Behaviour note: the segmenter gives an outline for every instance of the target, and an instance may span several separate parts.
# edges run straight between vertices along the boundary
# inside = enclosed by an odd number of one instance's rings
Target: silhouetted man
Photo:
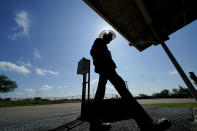
[[[111,56],[111,54],[107,47],[107,46],[116,36],[114,32],[110,30],[104,30],[94,42],[94,43],[90,52],[91,55],[93,59],[93,63],[95,67],[95,72],[99,74],[99,81],[94,101],[95,109],[97,108],[96,105],[100,105],[104,98],[106,85],[108,79],[113,85],[118,92],[123,100],[127,103],[131,104],[131,105],[127,107],[132,107],[130,111],[134,114],[134,118],[141,130],[152,131],[160,131],[160,130],[168,128],[170,125],[170,123],[168,119],[164,119],[154,120],[148,115],[142,107],[135,99],[131,94],[126,87],[124,80],[116,73],[116,65]],[[101,118],[99,118],[99,113],[95,113],[98,115],[95,115],[94,120],[92,120],[91,124],[91,128],[94,129],[99,130],[110,129],[111,127],[110,123],[106,123],[102,122]]]

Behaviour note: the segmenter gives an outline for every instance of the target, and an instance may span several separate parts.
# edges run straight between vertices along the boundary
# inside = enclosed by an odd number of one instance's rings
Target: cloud
[[[25,90],[23,91],[27,92],[31,93],[35,91],[34,90],[30,88],[23,89]]]
[[[63,86],[57,86],[58,90],[59,89],[67,88],[68,86],[69,85],[65,85]]]
[[[93,79],[95,80],[90,81],[91,86],[97,86],[98,84],[98,79]]]
[[[99,80],[97,79],[95,79],[91,81],[90,82],[91,87],[96,88],[98,85]],[[106,84],[106,92],[110,90],[111,91],[115,90],[115,88],[110,84]]]
[[[168,71],[168,74],[173,75],[177,75],[179,73],[176,71]]]
[[[151,86],[152,84],[153,83],[144,82],[143,85],[146,86]]]
[[[49,74],[50,74],[54,75],[59,76],[59,72],[51,71],[53,70],[49,70],[37,68],[35,69],[36,73],[36,74],[40,75],[44,75],[48,73]]]
[[[131,84],[127,87],[131,88],[129,87],[135,87],[133,86],[135,85]]]
[[[32,72],[25,67],[26,66],[20,65],[22,66],[17,66],[16,64],[9,62],[4,61],[0,61],[0,70],[7,72],[15,72],[23,74],[28,74]]]
[[[54,87],[47,85],[43,85],[40,89],[40,90],[45,91],[49,91]]]
[[[112,90],[116,89],[111,85],[106,85],[106,88],[108,88]]]
[[[22,92],[17,92],[14,94],[19,95],[24,95],[24,93]]]
[[[61,89],[64,87],[59,86],[56,88]]]
[[[14,19],[17,25],[18,26],[13,27],[15,28],[10,28],[10,30],[14,32],[13,34],[8,37],[13,40],[18,40],[16,39],[21,38],[27,36],[29,33],[29,27],[30,25],[28,12],[24,10],[17,12]]]
[[[23,61],[19,61],[18,63],[26,67],[31,67],[32,66],[30,62],[29,61],[25,62]]]
[[[38,50],[36,48],[33,53],[34,55],[34,59],[37,60],[41,60],[42,58]]]
[[[150,88],[149,90],[154,93],[159,92],[160,92],[160,89],[158,88]]]

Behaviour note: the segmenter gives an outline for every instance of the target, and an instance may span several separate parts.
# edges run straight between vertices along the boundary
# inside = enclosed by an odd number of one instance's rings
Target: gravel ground
[[[155,119],[158,119],[164,117],[170,118],[169,119],[172,123],[172,124],[171,128],[166,131],[192,131],[188,129],[187,130],[186,126],[193,121],[192,108],[184,107],[145,107],[146,111]],[[127,120],[119,121],[112,123],[112,127],[111,131],[140,131],[140,130],[133,119],[131,119]],[[89,131],[88,126],[89,128],[89,123],[85,122],[84,123],[77,127],[72,129],[72,131]],[[68,128],[64,128],[64,131],[68,130],[66,129]]]
[[[2,117],[0,119],[0,131],[44,131],[56,128],[62,126],[60,125],[65,125],[60,128],[56,131],[68,131],[66,130],[75,131],[89,131],[89,123],[87,122],[80,123],[80,121],[74,121],[77,122],[72,125],[73,124],[67,124],[70,122],[75,120],[79,117],[79,113],[80,112],[69,115],[64,115],[49,117],[44,118],[35,120],[19,121],[6,121],[6,118],[4,121]],[[185,127],[187,124],[192,122],[193,120],[192,108],[190,107],[145,107],[145,109],[154,119],[158,119],[163,117],[167,117],[168,118],[172,121],[172,125],[170,129],[167,131],[191,131]],[[114,122],[112,123],[112,127],[111,131],[139,131],[138,127],[133,119],[128,119],[130,120],[125,120]],[[76,127],[72,128],[72,127],[76,125],[78,125]]]

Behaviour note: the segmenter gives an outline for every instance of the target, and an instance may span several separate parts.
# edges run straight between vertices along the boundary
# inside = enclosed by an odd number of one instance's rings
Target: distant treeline
[[[144,99],[159,98],[191,98],[192,96],[188,88],[184,88],[181,86],[179,86],[178,90],[177,88],[173,88],[172,91],[170,91],[167,89],[165,89],[158,93],[154,93],[150,96],[145,94],[140,94],[136,97],[134,98],[139,99]]]
[[[40,97],[36,97],[34,98],[30,98],[18,100],[13,100],[10,98],[0,98],[0,107],[4,107],[19,106],[25,106],[38,105],[53,104],[64,103],[77,102],[81,102],[81,99],[62,99],[56,100],[44,99]],[[181,86],[178,87],[180,88],[175,88],[170,91],[166,89],[165,89],[158,93],[154,93],[150,96],[145,94],[138,94],[140,95],[134,98],[139,99],[146,99],[163,98],[191,98],[192,96],[188,88],[184,88]],[[121,98],[117,95],[107,99],[118,99]],[[93,101],[93,99],[90,100]]]

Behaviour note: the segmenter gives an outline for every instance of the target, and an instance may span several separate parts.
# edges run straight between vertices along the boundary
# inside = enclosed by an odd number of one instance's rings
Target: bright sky
[[[142,93],[150,95],[155,92],[158,92],[164,89],[169,89],[178,88],[178,84],[186,87],[176,70],[160,45],[151,47],[142,52],[140,52],[133,47],[128,46],[128,41],[119,34],[89,7],[82,0],[60,0],[56,1],[40,0],[31,0],[33,1],[21,0],[14,1],[8,0],[0,1],[0,75],[5,75],[17,82],[19,88],[13,92],[1,95],[5,97],[33,97],[37,96],[46,97],[57,97],[77,95],[81,95],[82,84],[82,76],[76,74],[78,61],[83,57],[91,59],[89,52],[94,41],[102,30],[107,29],[111,29],[116,32],[117,38],[110,43],[112,44],[108,46],[117,65],[117,71],[124,80],[128,81],[128,85],[129,89],[134,96]],[[166,41],[167,45],[183,68],[187,75],[190,70],[197,74],[197,63],[196,58],[197,42],[197,21],[194,22],[178,31],[170,36],[170,40]],[[98,79],[98,75],[94,72],[94,68],[91,62],[91,95],[96,89]],[[112,94],[117,93],[114,89],[112,85],[108,82],[106,94]]]

